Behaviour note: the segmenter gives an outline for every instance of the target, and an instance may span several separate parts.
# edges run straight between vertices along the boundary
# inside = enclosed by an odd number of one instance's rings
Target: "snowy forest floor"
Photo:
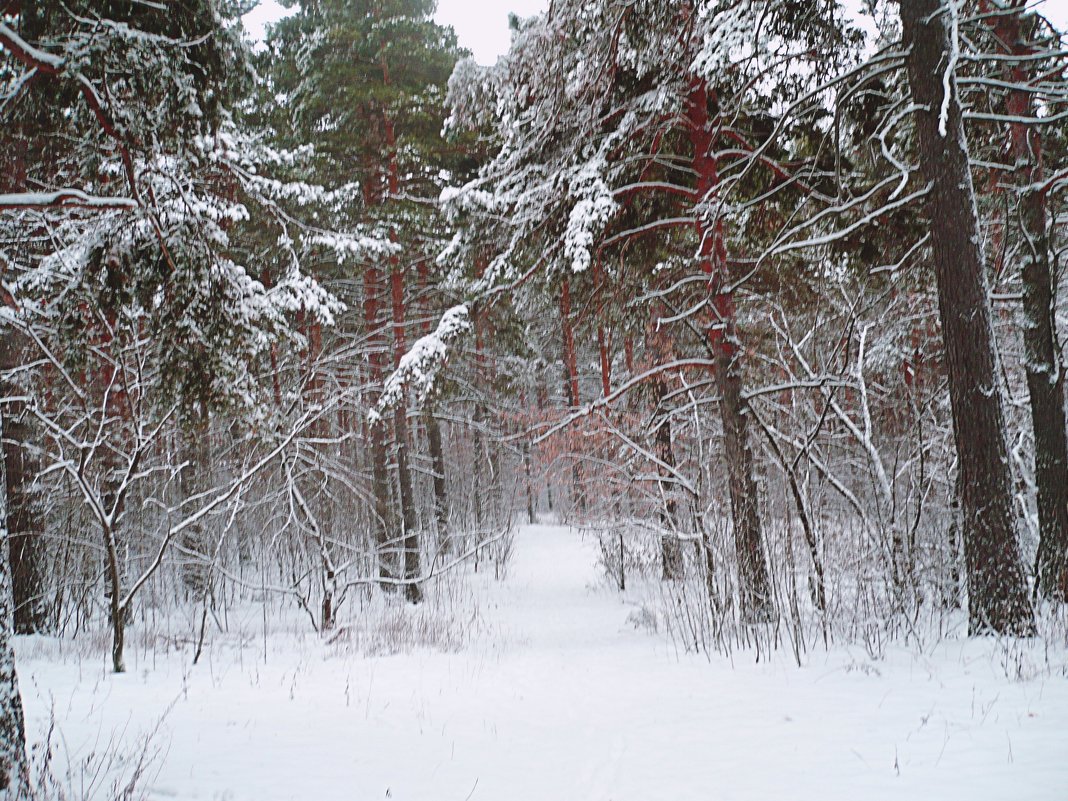
[[[644,590],[620,595],[599,574],[597,541],[562,526],[528,526],[519,530],[508,576],[501,582],[483,574],[469,577],[481,624],[463,649],[366,657],[293,629],[270,635],[269,647],[213,634],[195,668],[188,649],[130,655],[126,675],[110,675],[103,649],[89,654],[43,638],[21,638],[18,663],[31,743],[41,743],[53,718],[55,766],[60,774],[71,764],[74,786],[81,782],[79,763],[100,766],[102,752],[135,754],[151,733],[150,765],[140,787],[150,799],[458,801],[630,801],[844,799],[1063,799],[1068,797],[1068,678],[1059,669],[1015,670],[1033,656],[994,641],[944,640],[929,654],[889,648],[884,659],[873,663],[861,649],[837,648],[810,654],[801,669],[783,652],[759,664],[744,650],[729,658],[681,653],[672,643],[629,622]],[[105,764],[96,777],[99,798],[111,798],[111,783],[133,765]]]

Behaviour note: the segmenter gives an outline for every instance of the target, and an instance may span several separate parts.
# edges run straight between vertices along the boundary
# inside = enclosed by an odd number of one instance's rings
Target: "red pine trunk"
[[[720,405],[736,553],[739,565],[739,581],[743,618],[749,621],[764,621],[775,616],[758,506],[759,495],[754,477],[754,461],[748,438],[748,406],[742,392],[741,379],[742,350],[737,329],[733,296],[730,292],[725,243],[721,220],[717,219],[711,222],[700,216],[696,225],[700,243],[699,255],[703,271],[708,275],[714,318],[710,336],[716,364],[715,374],[720,397]],[[709,95],[704,81],[694,80],[687,109],[691,143],[694,149],[693,166],[697,176],[698,200],[712,200],[719,183],[717,162],[712,151],[712,136],[708,111]]]

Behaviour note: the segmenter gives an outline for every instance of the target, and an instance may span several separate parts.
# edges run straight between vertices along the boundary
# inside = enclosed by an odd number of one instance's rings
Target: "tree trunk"
[[[734,539],[739,571],[739,586],[743,619],[751,622],[771,620],[775,615],[758,505],[759,496],[754,478],[754,460],[748,436],[748,410],[741,386],[741,349],[736,325],[733,296],[729,293],[725,242],[721,223],[718,219],[710,222],[699,216],[697,226],[700,243],[699,253],[702,269],[709,277],[713,319],[710,336],[716,364],[715,373],[723,431]],[[708,109],[709,95],[704,81],[695,80],[688,103],[688,118],[691,142],[694,148],[693,165],[697,175],[698,201],[706,200],[714,193],[719,182],[717,162],[711,152],[712,142]]]
[[[1025,254],[1023,272],[1024,292],[1023,305],[1027,376],[1035,444],[1035,475],[1040,532],[1040,540],[1036,564],[1037,590],[1045,597],[1062,601],[1068,598],[1068,443],[1064,402],[1064,373],[1060,360],[1053,315],[1055,305],[1044,199],[1039,192],[1029,191],[1021,201],[1021,214],[1028,250]]]
[[[601,373],[602,393],[602,398],[608,398],[611,393],[611,369],[612,365],[611,348],[611,342],[603,324],[599,324],[597,328],[597,341]],[[604,282],[600,259],[595,260],[594,269],[595,292],[600,296],[603,292]],[[597,312],[598,320],[603,319],[603,297],[599,299],[602,305]]]
[[[525,486],[527,517],[529,525],[534,525],[537,521],[535,507],[535,502],[532,469],[531,445],[529,441],[523,442],[523,462],[525,473]]]
[[[109,588],[109,611],[112,628],[112,666],[115,673],[125,673],[124,658],[125,611],[121,603],[122,579],[117,540],[114,529],[104,523],[104,530],[106,569]]]
[[[0,514],[0,594],[0,798],[18,798],[26,766],[25,735],[23,708],[18,685],[14,652],[12,647],[13,627],[13,588],[8,549],[7,521],[8,517],[7,488],[7,479],[4,461],[0,460]],[[11,436],[3,427],[7,422],[5,414],[0,416],[0,434]],[[3,332],[0,347],[6,346],[11,332]]]
[[[571,309],[570,282],[566,275],[562,281],[560,299],[560,309],[565,396],[570,410],[574,411],[579,407],[580,401],[577,365],[577,358]],[[571,457],[572,471],[572,485],[574,506],[581,514],[586,511],[586,500],[583,488],[583,479],[578,453],[573,453]]]
[[[397,458],[398,483],[402,530],[399,535],[403,545],[403,564],[405,583],[405,598],[412,603],[419,603],[422,599],[422,591],[416,580],[421,575],[421,560],[419,539],[416,521],[411,474],[408,461],[409,452],[406,397],[402,394],[395,408],[394,424]],[[399,266],[394,263],[391,278],[394,340],[394,368],[398,367],[406,349],[404,329],[404,285],[403,274]]]
[[[305,474],[306,489],[301,489],[298,482],[307,523],[319,551],[322,573],[322,600],[320,606],[320,632],[331,631],[335,625],[335,599],[337,592],[337,575],[329,544],[333,540],[335,505],[329,490],[329,470],[326,466],[331,459],[334,446],[329,417],[320,411],[309,430],[313,438],[314,462]],[[323,409],[325,405],[324,390],[325,386],[320,363],[323,351],[321,322],[312,318],[308,326],[307,375],[306,393],[313,408]],[[344,423],[343,415],[339,409],[339,425]],[[339,448],[335,455],[341,456]]]
[[[179,477],[179,482],[183,502],[187,502],[212,486],[210,448],[209,418],[206,408],[202,408],[196,421],[192,422],[182,436],[185,465]],[[202,519],[184,530],[181,537],[183,547],[197,556],[185,555],[186,562],[181,565],[182,582],[191,598],[196,599],[203,597],[207,586],[209,568],[206,561],[208,546],[206,520]]]
[[[102,490],[100,497],[102,516],[98,518],[104,545],[104,567],[106,586],[105,593],[112,630],[112,663],[114,673],[123,673],[125,669],[123,656],[125,627],[127,610],[122,605],[123,572],[120,555],[119,534],[123,513],[124,497],[120,497],[120,471],[117,454],[113,449],[105,449],[101,457],[103,461],[101,478]],[[122,412],[115,412],[110,401],[104,413],[113,419]],[[119,393],[109,393],[109,400],[117,404],[116,397]],[[113,378],[106,381],[105,386],[114,384]]]
[[[3,451],[7,480],[9,546],[14,608],[14,632],[21,634],[31,634],[47,630],[49,623],[49,606],[44,597],[44,551],[41,540],[43,529],[39,495],[32,486],[39,468],[37,456],[31,449],[36,438],[23,404],[9,404]],[[8,387],[5,395],[18,394],[14,387]]]
[[[433,498],[438,547],[445,553],[452,553],[453,545],[449,530],[447,488],[445,474],[445,465],[440,424],[435,414],[433,402],[428,402],[424,415],[425,420],[428,448],[433,470]]]
[[[413,604],[422,601],[422,590],[414,580],[421,574],[419,543],[410,470],[408,464],[407,404],[403,393],[394,411],[394,433],[397,457],[398,499],[400,510],[400,530],[393,539],[402,548],[402,556],[398,561],[405,580],[405,598]],[[404,277],[396,254],[389,258],[393,321],[394,345],[394,368],[398,367],[406,348],[404,329]],[[393,201],[399,194],[398,147],[394,119],[387,113],[383,113],[383,129],[387,153],[386,172],[387,201]],[[383,50],[381,64],[383,82],[387,87],[392,85],[389,66]],[[395,243],[398,236],[391,226],[389,239]]]
[[[661,489],[665,499],[661,514],[661,523],[663,530],[661,537],[662,580],[676,580],[684,577],[684,563],[682,547],[677,534],[677,523],[678,519],[676,493],[674,481],[671,471],[675,466],[675,462],[672,439],[672,428],[668,408],[662,404],[667,393],[665,383],[659,376],[653,380],[653,398],[656,409],[655,414],[662,417],[654,432],[655,454],[660,463],[658,470],[661,477]]]
[[[391,512],[389,486],[388,463],[384,421],[376,420],[369,425],[369,440],[372,469],[373,518],[372,522],[374,538],[378,552],[379,572],[383,590],[393,591],[396,586],[390,582],[398,577],[397,562],[397,544],[392,539]],[[372,264],[365,273],[364,315],[370,352],[368,357],[371,392],[370,403],[374,404],[381,392],[384,377],[383,362],[383,347],[379,316],[380,272]]]
[[[425,403],[424,416],[428,450],[434,474],[432,484],[433,492],[434,518],[437,531],[437,547],[444,553],[451,553],[453,545],[449,530],[449,509],[441,430],[441,425],[435,413],[437,391],[433,389],[431,395]],[[418,274],[421,290],[425,297],[429,281],[427,261],[420,261]],[[432,307],[425,310],[422,332],[424,336],[431,333],[431,319]]]
[[[720,323],[724,326],[714,338],[717,388],[720,394],[720,405],[736,553],[739,565],[743,615],[750,621],[765,621],[775,617],[758,506],[759,495],[753,475],[753,456],[748,437],[748,407],[742,393],[738,370],[739,350],[736,343],[731,311]],[[716,306],[720,307],[723,300],[730,301],[729,297],[721,294],[716,297]]]
[[[1034,634],[1034,614],[1029,604],[1016,534],[1010,468],[1001,395],[995,363],[995,347],[973,187],[955,78],[949,75],[948,98],[944,98],[943,77],[952,63],[953,44],[940,0],[903,0],[900,5],[908,78],[914,102],[925,108],[915,113],[918,151],[922,177],[929,185],[927,200],[931,239],[946,357],[956,447],[961,474],[963,531],[971,633]]]
[[[661,546],[662,580],[676,580],[684,577],[684,560],[682,546],[677,534],[678,517],[675,478],[672,473],[676,465],[673,447],[671,419],[666,403],[667,387],[663,374],[658,372],[652,380],[653,416],[660,419],[654,430],[654,454],[658,460],[657,469],[660,479],[660,488],[664,501],[661,512]],[[659,329],[657,306],[653,306],[647,334],[648,348],[658,366],[671,362],[672,354],[666,333]]]
[[[1056,332],[1056,303],[1045,192],[1036,187],[1043,182],[1042,137],[1040,128],[1016,122],[1011,125],[1011,150],[1016,168],[1019,197],[1019,223],[1022,235],[1022,262],[1025,363],[1035,447],[1035,477],[1040,538],[1036,564],[1036,591],[1045,597],[1062,601],[1068,597],[1068,440],[1064,400],[1064,374]],[[1040,77],[1031,75],[1035,63],[1024,60],[1035,51],[1024,32],[1024,3],[1019,3],[1008,13],[990,19],[997,38],[1010,55],[1020,58],[1010,69],[1009,81],[1018,88]],[[1017,120],[1035,115],[1032,93],[1021,87],[1009,92],[1007,114]]]
[[[39,440],[23,402],[10,402],[4,412],[3,458],[6,470],[8,513],[7,517],[14,610],[14,631],[21,634],[30,634],[46,630],[49,624],[49,605],[44,598],[45,556],[42,544],[43,524],[40,504],[41,500],[33,485],[39,471],[39,458],[32,448]],[[29,339],[16,330],[8,329],[0,338],[0,371],[10,371],[24,363]],[[15,191],[25,191],[24,159],[17,157],[15,175],[12,181]],[[15,382],[1,381],[0,394],[6,397],[15,397],[25,394]],[[21,148],[25,149],[25,138],[20,137]]]
[[[826,592],[825,571],[815,524],[808,509],[796,469],[796,463],[792,463],[785,455],[771,431],[759,418],[754,416],[763,429],[767,443],[775,455],[786,477],[793,502],[801,523],[803,534],[813,567],[812,598],[817,611],[822,614],[826,613]]]
[[[104,448],[101,455],[101,509],[103,516],[98,519],[105,547],[105,570],[107,586],[105,590],[113,633],[112,654],[113,669],[115,673],[125,673],[124,658],[124,642],[125,628],[131,607],[122,605],[122,596],[124,572],[120,552],[120,537],[127,489],[121,486],[122,469],[118,451],[113,448]],[[125,398],[119,371],[112,363],[103,367],[100,373],[100,388],[107,390],[102,411],[107,419],[126,421],[129,410],[124,406]],[[122,442],[126,432],[120,428],[109,435]],[[110,330],[114,330],[114,321],[109,321]]]
[[[537,508],[538,502],[533,473],[533,447],[530,439],[524,438],[522,444],[522,463],[524,474],[524,486],[527,521],[529,525],[537,524]],[[517,417],[514,436],[530,437],[530,422],[533,418],[527,413],[527,426],[522,421],[523,417]],[[526,391],[521,388],[519,396],[520,409],[525,410],[531,410]],[[539,390],[543,389],[539,385]]]
[[[963,590],[960,570],[961,554],[961,499],[962,495],[961,480],[961,472],[958,467],[954,480],[949,509],[949,524],[947,533],[945,567],[942,579],[942,606],[948,609],[961,609]]]

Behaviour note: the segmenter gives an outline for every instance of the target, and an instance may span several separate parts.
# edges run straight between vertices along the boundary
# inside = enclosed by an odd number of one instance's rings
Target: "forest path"
[[[738,652],[733,660],[679,652],[667,639],[630,626],[628,616],[656,586],[619,593],[599,574],[597,541],[564,526],[523,526],[517,533],[510,570],[500,582],[484,571],[468,578],[483,625],[467,647],[452,653],[424,649],[366,658],[310,634],[300,612],[259,632],[262,608],[252,607],[230,635],[216,634],[199,665],[191,668],[188,649],[129,647],[127,675],[109,674],[104,651],[55,653],[55,641],[20,640],[19,667],[31,740],[41,740],[53,715],[62,737],[54,740],[74,763],[115,744],[132,754],[147,733],[162,754],[142,782],[151,801],[553,801],[819,801],[902,799],[1062,801],[1068,773],[1068,681],[1058,674],[1008,682],[997,643],[948,641],[924,656],[899,650],[874,663],[856,649],[812,653],[803,669],[779,652],[770,663],[753,664],[753,654]],[[417,610],[394,603],[361,614],[380,614],[389,626],[435,619],[434,600]],[[119,796],[101,781],[100,801]],[[1041,659],[1038,652],[1014,656],[1025,661]]]
[[[618,643],[629,609],[616,594],[605,592],[605,580],[598,565],[599,547],[593,536],[583,536],[569,527],[556,525],[527,525],[519,529],[505,581],[489,594],[499,600],[496,615],[499,622],[512,629],[512,633],[526,640],[530,647],[576,658],[575,651],[601,650]]]

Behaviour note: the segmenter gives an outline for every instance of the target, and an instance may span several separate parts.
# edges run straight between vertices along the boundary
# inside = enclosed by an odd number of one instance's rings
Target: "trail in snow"
[[[798,670],[783,654],[768,666],[681,654],[658,637],[634,630],[626,621],[632,607],[598,579],[596,543],[565,527],[534,526],[521,529],[506,581],[476,577],[490,633],[456,655],[424,652],[379,658],[341,657],[311,637],[264,662],[253,650],[213,649],[207,662],[190,670],[187,652],[161,656],[122,677],[107,675],[104,657],[54,665],[22,643],[19,663],[32,735],[43,728],[51,705],[75,757],[118,731],[127,739],[152,726],[172,700],[159,735],[168,745],[167,759],[151,782],[150,798],[246,801],[395,799],[399,801],[648,801],[796,799],[1019,799],[1061,801],[1068,796],[1068,682],[1062,676],[1015,683],[1006,680],[989,642],[947,643],[930,659],[899,652],[863,671],[853,670],[859,658],[840,648]]]
[[[525,639],[530,650],[542,649],[572,658],[580,656],[574,652],[611,647],[619,643],[622,625],[629,611],[615,594],[600,591],[601,577],[596,566],[598,556],[596,542],[590,537],[584,538],[572,529],[556,526],[529,526],[522,528],[505,584],[493,594],[500,600],[496,611],[498,620]]]

